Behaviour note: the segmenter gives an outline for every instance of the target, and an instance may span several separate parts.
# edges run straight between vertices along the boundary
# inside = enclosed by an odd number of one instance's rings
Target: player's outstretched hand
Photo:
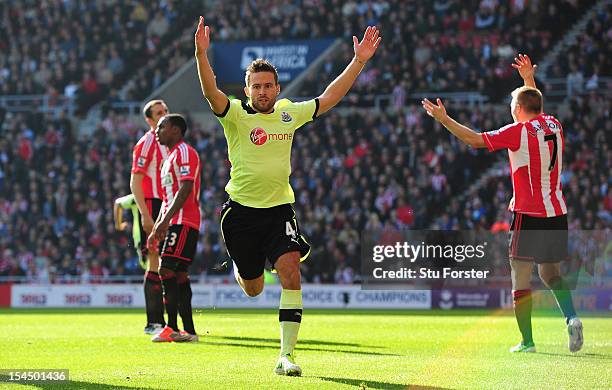
[[[441,100],[442,99],[437,98],[436,101],[437,105],[433,103],[426,98],[421,101],[423,107],[426,111],[428,115],[432,117],[439,122],[442,122],[447,116],[446,110]]]
[[[363,38],[360,43],[356,36],[353,36],[354,50],[355,56],[360,62],[365,63],[373,56],[381,41],[382,37],[379,37],[379,30],[374,26],[368,26],[365,31]]]
[[[533,78],[537,69],[537,65],[533,65],[528,55],[520,54],[516,57],[514,59],[515,62],[512,65],[513,68],[517,69],[522,79],[528,79]]]
[[[199,53],[203,53],[207,51],[210,45],[210,31],[209,26],[205,26],[203,16],[200,16],[198,26],[195,35],[195,51],[196,55]]]

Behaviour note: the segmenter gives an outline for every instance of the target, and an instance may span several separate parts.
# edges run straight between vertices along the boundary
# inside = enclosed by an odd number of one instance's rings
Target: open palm
[[[210,31],[209,26],[204,26],[204,20],[202,16],[200,16],[198,26],[195,35],[195,45],[196,53],[200,52],[205,52],[209,48],[210,44]]]
[[[535,73],[537,69],[537,65],[533,65],[528,55],[520,54],[514,58],[515,62],[512,65],[513,68],[517,69],[522,79],[530,78],[534,77]]]
[[[363,38],[360,43],[356,36],[353,36],[354,50],[355,55],[358,60],[364,63],[370,59],[373,56],[381,41],[382,37],[379,37],[379,30],[374,26],[368,26],[365,31]]]
[[[446,110],[440,98],[436,98],[436,104],[425,98],[421,102],[424,109],[426,110],[427,114],[439,122],[443,121],[447,116]]]

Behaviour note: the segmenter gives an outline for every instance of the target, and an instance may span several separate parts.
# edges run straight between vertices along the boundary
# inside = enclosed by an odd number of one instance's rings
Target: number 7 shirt
[[[513,197],[509,205],[509,210],[515,212],[529,215],[535,217],[553,217],[567,214],[567,209],[561,186],[562,161],[564,146],[563,129],[558,120],[552,116],[543,113],[529,121],[510,124],[494,131],[485,132],[481,134],[490,152],[508,148],[513,188]]]
[[[162,213],[166,213],[170,207],[179,190],[181,182],[188,181],[194,182],[193,189],[182,207],[173,217],[170,223],[172,225],[185,225],[193,228],[199,230],[201,217],[201,213],[199,205],[200,189],[200,171],[201,169],[199,156],[195,149],[181,141],[170,150],[168,157],[164,162],[161,169],[161,180],[163,201],[162,208]]]

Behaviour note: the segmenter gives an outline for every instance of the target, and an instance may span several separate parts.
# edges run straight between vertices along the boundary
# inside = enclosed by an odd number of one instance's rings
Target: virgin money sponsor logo
[[[264,129],[260,128],[253,128],[250,134],[250,139],[253,144],[260,146],[264,144],[269,141],[292,141],[293,135],[292,133],[272,133],[268,134]]]
[[[258,146],[265,144],[268,139],[268,136],[266,132],[261,128],[253,128],[250,134],[250,138],[252,143]]]

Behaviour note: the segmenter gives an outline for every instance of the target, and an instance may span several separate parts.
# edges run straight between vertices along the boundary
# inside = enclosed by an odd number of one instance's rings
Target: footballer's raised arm
[[[379,30],[374,26],[368,26],[360,43],[356,36],[353,36],[354,50],[354,57],[344,70],[325,90],[318,98],[319,102],[318,116],[334,107],[348,92],[366,63],[374,54],[382,39],[379,35]]]
[[[195,35],[195,54],[197,65],[198,75],[203,95],[206,98],[215,114],[221,114],[226,108],[228,104],[228,98],[217,86],[216,81],[216,77],[213,71],[207,56],[207,51],[210,46],[210,31],[209,26],[205,26],[203,17],[201,15]]]
[[[447,114],[446,110],[441,100],[438,98],[436,104],[424,98],[421,103],[427,114],[444,126],[450,132],[466,144],[474,148],[482,148],[486,147],[485,141],[481,135],[468,127],[457,122]]]

